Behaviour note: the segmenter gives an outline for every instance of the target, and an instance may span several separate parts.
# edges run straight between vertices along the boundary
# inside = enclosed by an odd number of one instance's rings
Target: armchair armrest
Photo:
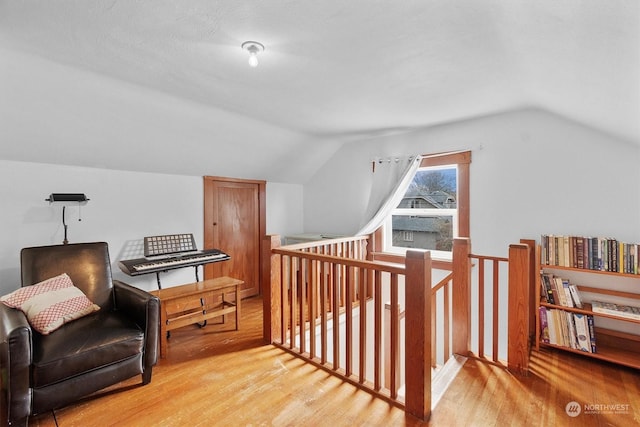
[[[158,348],[160,303],[159,298],[145,291],[125,283],[118,280],[113,280],[116,310],[126,313],[144,330],[145,336],[145,348],[144,367],[145,371],[151,372],[151,367],[156,364],[158,356]]]
[[[6,425],[15,424],[26,424],[31,408],[30,377],[30,366],[32,362],[32,330],[25,316],[20,310],[9,308],[0,302],[0,398],[6,401],[1,403],[2,411],[2,420]]]

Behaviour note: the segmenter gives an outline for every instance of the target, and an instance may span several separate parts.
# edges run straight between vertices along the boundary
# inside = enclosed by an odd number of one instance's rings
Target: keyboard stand
[[[157,271],[155,272],[157,281],[158,288],[159,290],[162,289],[160,277],[160,273],[168,271],[169,270],[165,270],[163,271]],[[196,266],[193,266],[195,270],[195,281],[197,282],[201,281],[199,279],[198,269],[199,265],[194,265]]]
[[[160,276],[161,271],[157,271],[155,272],[157,280],[158,290],[162,290]],[[194,265],[196,266],[193,266],[195,271],[195,279],[196,283],[199,282],[198,265]],[[207,324],[207,319],[203,319],[205,320],[197,323],[199,327],[205,327]],[[204,299],[201,298],[200,302],[202,307],[205,307],[205,303]],[[167,331],[167,338],[171,337],[170,336],[170,331]],[[206,314],[206,309],[203,309],[203,315]]]

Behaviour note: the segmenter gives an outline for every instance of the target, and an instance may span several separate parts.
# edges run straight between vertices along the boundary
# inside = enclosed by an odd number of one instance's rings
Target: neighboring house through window
[[[471,160],[471,151],[424,155],[420,166],[402,200],[376,233],[374,251],[403,256],[408,248],[426,249],[431,251],[433,259],[451,260],[453,239],[457,237],[469,237],[469,167]]]

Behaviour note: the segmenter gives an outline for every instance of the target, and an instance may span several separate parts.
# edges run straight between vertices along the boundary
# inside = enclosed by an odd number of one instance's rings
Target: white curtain
[[[391,212],[399,204],[413,179],[415,174],[421,163],[421,156],[417,155],[403,158],[393,158],[374,163],[373,179],[369,201],[363,225],[356,235],[365,235],[373,232],[380,227],[385,219]]]

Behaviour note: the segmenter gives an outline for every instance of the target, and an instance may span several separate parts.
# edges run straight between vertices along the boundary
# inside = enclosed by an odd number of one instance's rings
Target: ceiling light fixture
[[[249,51],[249,57],[248,62],[251,67],[257,67],[258,63],[257,54],[264,51],[264,45],[258,42],[252,41],[245,41],[241,46],[243,50]]]

